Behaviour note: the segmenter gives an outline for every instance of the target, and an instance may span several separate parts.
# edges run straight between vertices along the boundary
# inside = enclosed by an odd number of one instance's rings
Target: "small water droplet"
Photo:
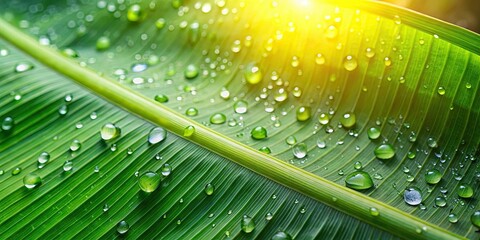
[[[377,128],[376,127],[372,127],[367,130],[367,134],[370,139],[374,140],[378,139],[381,135],[381,131]]]
[[[186,127],[185,127],[183,135],[186,137],[191,137],[195,132],[195,127],[191,125],[190,125]]]
[[[262,80],[263,76],[263,75],[260,69],[256,63],[250,63],[245,67],[244,74],[245,79],[248,83],[253,84],[257,84]]]
[[[132,4],[128,9],[127,13],[127,17],[128,21],[133,22],[139,22],[143,20],[146,16],[146,13],[139,4]]]
[[[235,112],[241,114],[243,114],[247,112],[248,110],[248,104],[247,102],[243,100],[238,100],[240,101],[236,101],[233,106]]]
[[[444,87],[440,86],[441,87],[438,87],[437,93],[441,96],[445,95],[446,91]]]
[[[71,171],[73,168],[73,162],[69,160],[68,160],[64,162],[63,166],[63,170],[66,172]]]
[[[186,66],[184,73],[185,78],[188,79],[192,79],[196,78],[199,74],[199,70],[197,66],[193,64],[190,64]]]
[[[277,232],[272,236],[271,240],[291,240],[293,239],[291,235],[283,231],[279,231]]]
[[[380,213],[377,208],[373,207],[372,207],[369,209],[370,215],[375,217],[380,215]]]
[[[96,44],[96,48],[98,51],[102,51],[107,50],[110,46],[111,45],[110,38],[105,36],[101,36],[103,37],[98,38]]]
[[[285,141],[287,141],[285,142],[289,145],[293,145],[297,143],[297,139],[293,136],[288,136]]]
[[[258,126],[254,128],[253,128],[251,132],[251,137],[254,139],[259,140],[267,138],[267,131],[264,127]]]
[[[471,198],[473,196],[474,192],[473,188],[472,186],[468,184],[462,183],[462,185],[461,183],[457,189],[457,193],[459,197],[464,198]]]
[[[26,175],[25,175],[23,179],[24,186],[29,189],[35,188],[35,187],[39,186],[42,182],[42,180],[40,176],[34,173],[30,173]]]
[[[187,108],[185,114],[188,116],[193,117],[191,116],[196,116],[198,115],[198,111],[197,109],[193,107],[189,107],[188,110]]]
[[[21,63],[19,63],[15,65],[15,72],[19,73],[24,72],[25,72],[34,68],[33,64],[25,62]]]
[[[434,202],[436,207],[445,207],[447,204],[447,202],[445,198],[441,196],[437,196],[439,197],[436,197]]]
[[[161,172],[162,176],[166,177],[170,175],[172,171],[172,168],[170,164],[166,163],[164,163],[161,168]]]
[[[325,113],[321,113],[318,118],[319,123],[323,125],[325,125],[329,123],[330,119],[329,115]]]
[[[295,158],[302,159],[307,156],[308,149],[306,144],[304,143],[298,143],[293,146],[292,151]]]
[[[439,170],[435,169],[430,169],[432,170],[428,170],[425,174],[425,181],[429,184],[436,184],[440,181],[442,177],[442,173]]]
[[[38,156],[38,160],[37,160],[39,164],[46,164],[50,159],[50,154],[47,152],[43,152]]]
[[[106,141],[111,140],[117,138],[121,135],[121,129],[114,124],[112,123],[106,123],[106,124],[102,126],[101,131],[100,129],[101,138]]]
[[[326,141],[322,139],[318,139],[317,142],[317,147],[321,149],[327,148],[326,147]]]
[[[332,39],[336,38],[338,34],[338,30],[335,26],[331,25],[329,26],[328,26],[325,32],[325,36],[329,39]]]
[[[389,57],[385,57],[384,60],[384,64],[387,68],[388,67],[392,65],[392,62],[390,58]]]
[[[448,221],[451,223],[457,223],[458,221],[458,216],[454,213],[450,213],[448,216]]]
[[[61,116],[65,116],[68,112],[68,106],[65,104],[64,104],[60,106],[58,110],[58,112]]]
[[[2,123],[1,127],[3,131],[11,131],[13,128],[15,124],[14,121],[15,120],[11,117],[5,117],[2,122]]]
[[[354,163],[354,169],[359,170],[363,169],[363,166],[361,162],[357,161]]]
[[[367,58],[373,58],[375,55],[375,53],[374,49],[370,48],[366,48],[365,54]]]
[[[106,202],[103,207],[103,212],[107,212],[110,208],[110,207]]]
[[[343,114],[341,119],[340,120],[342,126],[348,129],[348,128],[352,128],[356,123],[356,115],[352,112],[348,112],[344,114]]]
[[[307,106],[302,106],[298,108],[296,112],[297,121],[299,121],[301,122],[309,120],[311,117],[311,108]]]

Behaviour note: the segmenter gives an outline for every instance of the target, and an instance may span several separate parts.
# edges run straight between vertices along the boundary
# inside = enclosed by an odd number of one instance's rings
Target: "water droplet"
[[[128,21],[133,22],[139,22],[143,20],[146,16],[146,13],[139,4],[132,4],[128,9],[127,13],[127,17]]]
[[[166,139],[167,133],[165,129],[160,127],[156,127],[152,129],[151,129],[148,136],[148,142],[151,144],[156,144]]]
[[[164,28],[165,24],[166,24],[166,20],[164,18],[160,18],[156,20],[155,25],[157,29],[161,29]]]
[[[358,63],[356,59],[353,56],[349,55],[345,57],[343,64],[344,64],[344,68],[348,71],[352,71],[356,69],[358,65]]]
[[[124,220],[120,221],[117,225],[117,228],[116,229],[119,234],[126,234],[128,231],[130,227],[128,223],[125,221]]]
[[[90,115],[90,119],[94,120],[97,119],[98,116],[96,112],[92,112]]]
[[[287,233],[282,231],[280,231],[276,232],[272,237],[271,240],[292,240],[292,236],[291,235]]]
[[[268,147],[261,147],[259,150],[259,151],[264,153],[269,154],[271,153],[271,149]]]
[[[457,189],[457,193],[459,197],[464,198],[471,198],[473,196],[474,192],[474,191],[471,185],[467,184],[460,184],[458,188]]]
[[[187,108],[185,114],[188,116],[193,117],[191,116],[196,116],[198,115],[198,111],[197,109],[193,107],[189,107],[188,110]]]
[[[253,128],[251,132],[251,137],[254,139],[259,140],[267,138],[267,131],[264,127],[258,126],[254,128]]]
[[[416,187],[409,187],[405,189],[404,194],[404,201],[408,204],[412,206],[414,206],[418,205],[422,202],[422,198],[420,190]]]
[[[78,151],[81,147],[81,143],[78,139],[74,139],[71,143],[69,148],[71,148],[69,149],[73,152]]]
[[[383,176],[379,173],[375,173],[373,177],[375,178],[373,179],[379,180],[383,180]]]
[[[169,99],[167,95],[163,94],[159,94],[155,96],[154,99],[156,101],[161,103],[165,103],[169,101]]]
[[[107,124],[103,125],[100,131],[101,137],[104,140],[111,140],[116,138],[120,136],[121,134],[121,129],[112,123],[105,123]]]
[[[19,63],[15,65],[15,72],[19,73],[24,72],[25,72],[34,68],[33,64],[24,62],[25,63]]]
[[[417,134],[416,133],[412,131],[411,133],[410,131],[409,137],[409,141],[413,143],[414,142],[417,140]]]
[[[262,80],[263,76],[263,75],[260,69],[256,63],[250,63],[245,67],[244,74],[245,79],[248,83],[253,84],[257,84]]]
[[[166,177],[170,175],[172,171],[172,168],[170,164],[166,163],[164,163],[161,168],[161,170],[160,168],[162,176]]]
[[[11,117],[5,117],[2,122],[2,123],[1,127],[3,131],[11,131],[13,128],[15,124],[14,121],[15,120]]]
[[[58,110],[58,112],[61,116],[65,116],[68,112],[68,106],[64,104],[60,106]]]
[[[106,37],[107,36],[103,36],[99,38],[98,39],[96,43],[96,49],[100,51],[102,51],[106,50],[110,47],[111,41],[110,43],[110,38]]]
[[[440,181],[442,177],[442,173],[439,170],[435,169],[430,169],[432,170],[428,170],[425,174],[425,181],[429,184],[436,184]]]
[[[270,212],[268,212],[265,217],[266,220],[269,221],[273,218],[273,214]]]
[[[476,210],[471,216],[470,218],[471,222],[475,227],[480,228],[480,210]]]
[[[311,117],[311,108],[307,106],[302,106],[298,108],[296,112],[297,121],[301,121],[301,122],[309,120]]]
[[[356,115],[352,112],[348,112],[344,114],[343,114],[341,119],[340,120],[341,123],[343,127],[348,128],[352,128],[356,123]]]
[[[465,86],[467,89],[471,89],[472,88],[472,84],[470,83],[466,83]]]
[[[206,184],[204,191],[208,196],[212,195],[214,193],[215,189],[214,185],[211,183],[207,183],[209,184]]]
[[[132,72],[135,72],[136,73],[145,71],[148,67],[149,66],[145,63],[137,63],[133,64],[131,68]]]
[[[355,171],[355,172],[348,174],[345,179],[346,186],[353,189],[358,190],[364,190],[373,187],[373,181],[371,177],[367,172],[361,171]]]
[[[325,35],[328,39],[332,39],[336,38],[338,34],[338,30],[335,26],[331,25],[326,29]]]
[[[47,152],[43,152],[38,156],[38,160],[37,160],[39,164],[45,164],[49,161],[50,157],[50,154]]]
[[[248,110],[248,104],[247,102],[243,100],[238,100],[240,101],[236,101],[233,106],[235,112],[241,114],[243,114],[247,112]]]
[[[369,209],[370,215],[375,217],[380,215],[380,213],[377,208],[373,207],[372,207]]]
[[[361,162],[357,161],[354,163],[354,169],[359,170],[363,169],[363,166]]]
[[[308,149],[306,144],[304,143],[298,143],[293,146],[292,151],[295,158],[301,159],[307,156]]]
[[[370,139],[375,140],[379,138],[381,134],[381,132],[378,128],[374,127],[372,127],[367,130],[367,134]]]
[[[69,160],[68,160],[64,162],[63,166],[63,170],[66,172],[71,171],[73,168],[73,162]]]
[[[327,148],[326,147],[326,141],[322,139],[317,139],[317,147],[321,149]]]
[[[445,95],[446,91],[444,87],[440,86],[441,87],[438,87],[437,93],[441,96]]]
[[[318,118],[319,123],[323,125],[325,125],[329,123],[330,119],[329,115],[325,113],[321,113]]]
[[[375,55],[375,53],[374,49],[370,48],[366,48],[365,54],[367,58],[373,58]]]
[[[440,207],[445,207],[447,204],[447,202],[445,198],[441,196],[437,196],[439,197],[436,197],[434,202],[435,204],[435,206]]]
[[[195,127],[191,125],[190,125],[186,127],[185,127],[183,135],[186,137],[188,137],[192,136],[195,132]]]
[[[297,139],[293,136],[288,136],[286,139],[286,143],[289,145],[293,145],[297,143]]]
[[[397,15],[395,15],[394,18],[394,23],[398,25],[401,24],[401,18]]]
[[[320,53],[318,53],[317,55],[316,53],[315,62],[316,64],[321,65],[325,64],[326,60],[324,56]]]
[[[299,57],[297,56],[293,56],[291,62],[291,66],[295,68],[299,66],[300,64]]]
[[[185,69],[184,74],[185,78],[188,79],[192,79],[196,78],[199,74],[199,70],[197,66],[193,64],[189,64]]]
[[[102,212],[107,212],[110,208],[110,206],[106,203],[105,203],[102,210],[104,211]]]
[[[450,223],[457,223],[458,221],[458,217],[455,213],[451,213],[448,215],[448,219]]]
[[[30,173],[26,175],[25,175],[23,179],[24,186],[29,189],[35,188],[35,187],[39,186],[42,182],[42,180],[40,176],[34,173]]]
[[[438,146],[438,144],[436,140],[432,137],[431,137],[427,139],[427,145],[431,148],[437,148]]]
[[[299,96],[300,98],[302,94],[302,90],[298,87],[294,87],[293,91],[292,92],[293,95],[298,98]]]
[[[215,124],[222,124],[226,122],[226,116],[224,114],[220,113],[217,113],[213,114],[210,118],[210,123]]]
[[[241,228],[243,232],[247,233],[251,233],[255,228],[255,223],[253,219],[249,216],[245,215],[242,217],[241,224]]]
[[[384,65],[387,67],[391,66],[392,62],[390,58],[389,57],[385,57],[384,60]]]
[[[395,150],[393,146],[389,144],[381,144],[375,148],[374,153],[376,157],[383,160],[387,160],[393,158],[395,155]]]
[[[144,173],[138,178],[138,183],[141,190],[148,193],[155,191],[159,186],[161,181],[161,179],[160,175],[155,172],[151,171],[148,171]]]
[[[288,97],[287,91],[283,88],[280,88],[274,92],[273,97],[274,95],[274,100],[278,102],[282,102],[286,100]]]

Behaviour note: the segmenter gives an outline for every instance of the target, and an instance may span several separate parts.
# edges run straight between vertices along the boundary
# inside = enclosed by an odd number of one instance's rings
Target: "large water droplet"
[[[347,187],[357,190],[364,190],[373,187],[373,181],[371,177],[367,172],[361,171],[358,171],[351,173],[346,176],[345,181]]]
[[[445,198],[441,196],[437,196],[439,197],[436,197],[434,202],[435,204],[435,206],[440,207],[445,207],[447,204],[447,202]]]
[[[217,113],[213,114],[210,118],[210,123],[215,124],[222,124],[226,122],[226,116],[224,114],[220,113]]]
[[[192,79],[196,78],[199,74],[199,70],[197,66],[193,64],[190,64],[186,66],[184,73],[185,78],[188,79]]]
[[[247,102],[243,100],[238,100],[240,101],[235,102],[233,106],[235,112],[241,114],[243,114],[247,112],[248,110],[248,104]]]
[[[298,108],[296,112],[297,121],[301,121],[301,122],[309,120],[311,117],[311,108],[307,106],[302,106]]]
[[[395,155],[395,150],[393,146],[389,144],[381,144],[375,148],[374,153],[376,157],[383,160],[387,160],[393,158]]]
[[[379,210],[377,208],[373,207],[372,206],[369,210],[371,216],[379,216],[380,214]]]
[[[50,154],[47,152],[41,152],[43,153],[39,153],[41,154],[39,155],[37,160],[39,164],[45,164],[49,161],[50,157]]]
[[[241,221],[241,228],[243,232],[247,233],[251,233],[255,228],[255,223],[253,219],[250,216],[244,215]]]
[[[263,75],[260,69],[257,64],[253,63],[250,63],[245,67],[244,74],[245,79],[248,83],[253,84],[257,84],[262,80],[263,76]]]
[[[148,171],[144,173],[138,178],[138,183],[141,190],[148,193],[155,191],[159,186],[161,181],[161,179],[160,175],[155,172],[151,171]]]
[[[267,138],[267,131],[264,127],[258,126],[254,128],[253,128],[251,132],[251,137],[254,139],[259,140]]]
[[[30,173],[26,175],[25,175],[23,179],[24,186],[29,189],[35,188],[41,184],[42,180],[40,176],[34,173]]]
[[[356,69],[358,65],[356,58],[350,55],[349,55],[345,57],[343,64],[344,64],[344,68],[348,71],[352,71]]]
[[[404,194],[404,201],[408,204],[412,206],[414,206],[418,205],[422,202],[422,198],[420,190],[416,187],[409,187],[405,189]]]
[[[292,149],[293,154],[296,158],[301,159],[307,156],[308,149],[306,144],[304,143],[297,143],[299,144],[295,144]]]
[[[163,94],[157,94],[154,98],[154,100],[160,103],[165,103],[169,101],[169,99],[167,95]]]
[[[480,228],[480,210],[476,210],[471,216],[470,218],[471,222],[475,227]]]
[[[167,133],[165,129],[160,127],[156,127],[152,129],[151,129],[148,136],[148,142],[151,144],[156,144],[166,139]]]
[[[441,172],[439,170],[435,169],[430,169],[432,170],[428,170],[425,174],[425,181],[429,184],[436,184],[441,181],[442,176]]]
[[[348,112],[344,114],[343,114],[341,119],[340,120],[341,123],[343,127],[348,128],[352,128],[356,123],[356,115],[352,112]]]
[[[128,223],[125,221],[124,220],[120,221],[117,225],[117,228],[116,229],[119,234],[126,234],[128,231],[130,227]]]
[[[378,128],[374,127],[372,127],[367,130],[367,134],[370,139],[375,140],[379,138],[381,134],[381,132]]]
[[[185,127],[183,135],[186,137],[188,137],[192,136],[195,132],[195,127],[191,125],[190,125],[186,127]]]
[[[209,184],[206,184],[204,191],[208,196],[213,195],[213,194],[215,190],[215,188],[213,184],[211,183],[207,183]]]
[[[15,120],[11,117],[5,117],[2,122],[1,128],[3,129],[1,130],[7,131],[11,131],[13,128],[15,124],[14,121]]]
[[[474,191],[471,185],[467,184],[460,184],[458,188],[457,189],[457,193],[459,197],[464,198],[471,198],[473,196],[474,192]]]
[[[146,16],[146,13],[139,4],[134,4],[130,6],[127,12],[127,17],[128,21],[133,22],[139,22],[143,20]]]
[[[448,219],[450,223],[457,223],[458,221],[458,217],[455,213],[451,213],[448,215]]]
[[[292,239],[291,235],[287,233],[282,231],[280,231],[276,232],[272,237],[271,240],[292,240]]]
[[[323,125],[325,125],[329,123],[330,119],[329,115],[325,113],[321,113],[318,118],[319,123]]]
[[[26,62],[24,63],[19,63],[15,65],[15,72],[19,73],[24,72],[25,72],[34,68],[34,66],[30,63],[26,63]]]
[[[116,138],[120,136],[121,134],[121,129],[112,123],[105,123],[107,124],[103,125],[100,132],[101,136],[102,139],[108,141],[106,140],[111,140]]]

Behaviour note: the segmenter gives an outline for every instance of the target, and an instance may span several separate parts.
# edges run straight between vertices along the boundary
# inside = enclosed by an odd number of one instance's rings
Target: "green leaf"
[[[479,127],[478,90],[480,75],[480,38],[477,34],[410,11],[375,2],[351,1],[320,2],[308,1],[182,2],[85,1],[67,5],[48,1],[0,2],[0,87],[0,117],[4,124],[0,141],[0,207],[0,238],[119,238],[116,227],[124,219],[129,225],[128,238],[210,239],[227,238],[251,238],[268,239],[283,230],[296,239],[324,238],[347,239],[421,238],[430,239],[477,238],[476,228],[469,219],[478,207],[478,149],[480,138],[474,131]],[[171,175],[163,178],[158,190],[148,194],[140,190],[136,175],[151,170],[160,174],[166,162],[173,167]],[[153,127],[152,122],[172,132],[160,143],[149,144],[146,137]],[[121,137],[103,141],[99,131],[107,122],[121,128]],[[406,188],[422,192],[420,206],[411,206],[404,201],[403,195]],[[42,177],[42,184],[32,189],[24,187],[22,180],[30,172]],[[257,225],[251,233],[241,232],[243,215],[251,216]],[[434,168],[443,175],[439,183],[431,185],[426,183],[426,173]],[[373,177],[374,187],[360,192],[344,187],[346,182],[354,189],[369,188],[371,181],[361,182],[365,172]],[[469,184],[474,192],[472,198],[464,198],[467,192],[456,193],[461,184]],[[46,151],[51,157],[42,169],[37,167],[37,158]],[[81,147],[73,152],[71,147],[73,140],[79,140]],[[87,88],[88,92],[66,80],[65,76]],[[449,214],[457,215],[458,223],[449,222]],[[437,197],[445,197],[446,207],[438,203]],[[74,169],[64,171],[66,160]],[[23,168],[17,175],[10,174],[17,167]],[[205,191],[206,184],[212,184],[214,190]],[[234,111],[237,105],[247,109]],[[17,52],[16,47],[31,56]]]

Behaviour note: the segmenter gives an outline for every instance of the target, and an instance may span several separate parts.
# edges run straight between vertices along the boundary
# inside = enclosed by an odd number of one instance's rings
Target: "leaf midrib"
[[[40,45],[33,39],[12,26],[0,18],[0,36],[50,68],[70,78],[95,94],[140,117],[155,124],[159,125],[182,137],[184,127],[191,125],[195,127],[196,131],[194,135],[188,139],[193,142],[265,177],[287,187],[377,227],[405,237],[438,239],[462,237],[418,218],[410,215],[395,208],[358,192],[339,185],[306,171],[293,166],[269,155],[264,154],[250,147],[235,141],[187,118],[172,110],[114,81],[101,76],[89,69],[82,67],[72,60],[66,58],[55,50]],[[373,206],[381,212],[380,216],[374,217],[370,215],[369,210]],[[416,231],[426,227],[428,230],[419,235]]]

